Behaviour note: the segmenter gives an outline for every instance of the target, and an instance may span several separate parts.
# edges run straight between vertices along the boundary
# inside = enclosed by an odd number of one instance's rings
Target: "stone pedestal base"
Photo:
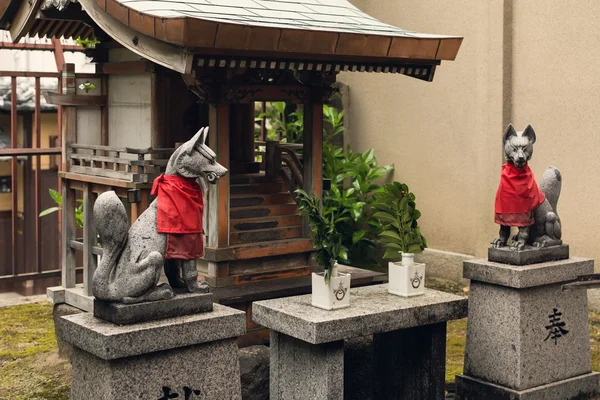
[[[464,265],[464,278],[471,279],[464,373],[457,381],[462,385],[458,392],[458,399],[546,399],[555,398],[559,399],[586,398],[576,396],[590,394],[591,381],[597,383],[593,390],[598,390],[598,376],[591,373],[591,362],[587,299],[586,290],[562,291],[562,284],[571,281],[580,275],[593,273],[593,260],[576,258],[571,259],[524,266],[515,266],[480,260],[466,261]],[[573,396],[546,397],[546,393],[558,390],[565,393],[574,393]],[[478,389],[490,396],[474,396]]]
[[[576,399],[584,399],[589,398],[598,392],[600,374],[595,372],[532,388],[530,389],[519,391],[490,383],[474,378],[462,375],[456,375],[457,397],[461,399],[512,400],[553,400]]]
[[[524,249],[520,251],[515,251],[507,246],[500,248],[489,247],[488,251],[488,261],[513,265],[527,265],[552,261],[564,260],[569,258],[569,245],[560,244],[554,246],[539,248],[528,246]]]
[[[130,304],[117,303],[113,302],[104,302],[94,299],[94,317],[119,325],[125,325],[188,315],[212,311],[213,307],[212,294],[208,293],[192,293],[180,292],[174,297],[170,299]]]
[[[241,392],[238,349],[235,341],[238,336],[245,333],[245,313],[216,304],[212,312],[123,326],[119,326],[93,317],[90,313],[72,315],[59,318],[56,325],[57,336],[73,345],[72,362],[72,378],[71,400],[93,399],[111,400],[175,398],[188,399],[241,399]]]

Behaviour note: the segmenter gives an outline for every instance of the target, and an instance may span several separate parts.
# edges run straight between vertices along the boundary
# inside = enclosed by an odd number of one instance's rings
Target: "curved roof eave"
[[[299,0],[295,2],[280,0],[168,0],[78,0],[82,8],[98,26],[122,45],[141,56],[159,64],[183,73],[190,73],[194,55],[239,55],[278,58],[304,57],[329,62],[376,62],[391,66],[417,61],[423,64],[436,65],[445,60],[454,60],[462,42],[462,37],[417,33],[385,24],[369,16],[344,0]],[[0,0],[0,23],[9,24],[13,41],[17,41],[31,30],[43,0],[20,1],[16,0]],[[49,30],[46,34],[60,36],[61,32]]]
[[[435,60],[454,60],[462,41],[462,37],[416,33],[385,24],[360,11],[345,0],[308,0],[291,3],[275,0],[237,0],[233,2],[202,2],[187,0],[151,1],[123,0],[93,0],[101,9],[123,24],[134,30],[161,41],[198,50],[267,52],[279,54],[308,54],[333,57],[340,56],[345,57]],[[299,12],[301,6],[308,12]],[[85,3],[91,2],[83,0],[82,4],[85,10]],[[261,4],[269,4],[269,10]],[[278,3],[281,9],[273,9]],[[229,7],[223,4],[236,4]]]

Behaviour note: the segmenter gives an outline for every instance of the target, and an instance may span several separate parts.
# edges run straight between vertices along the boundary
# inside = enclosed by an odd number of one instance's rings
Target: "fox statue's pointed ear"
[[[205,130],[207,131],[208,128],[201,128],[189,141],[185,142],[182,146],[183,150],[186,154],[190,155],[196,146],[203,144],[206,137]]]
[[[208,132],[209,127],[202,127],[194,137],[194,147],[198,148],[199,147],[205,144]]]
[[[516,131],[511,123],[509,123],[503,135],[503,143],[504,143],[512,136],[517,136],[517,132]]]
[[[534,130],[531,125],[528,124],[524,131],[523,130],[522,136],[528,138],[530,142],[530,144],[534,144],[536,140],[536,135]]]
[[[206,144],[206,140],[208,136],[209,128],[210,127],[205,127],[200,130],[201,134],[196,145],[202,145]]]

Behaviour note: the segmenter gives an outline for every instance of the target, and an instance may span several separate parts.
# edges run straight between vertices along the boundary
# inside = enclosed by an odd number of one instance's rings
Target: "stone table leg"
[[[296,399],[327,400],[344,399],[344,340],[316,345],[308,343],[275,331],[271,331],[270,352],[270,400],[277,400],[283,399],[288,400]]]
[[[446,335],[446,322],[432,324],[374,335],[374,346],[376,390],[376,398],[390,400],[396,399],[427,400],[439,400],[444,399]]]

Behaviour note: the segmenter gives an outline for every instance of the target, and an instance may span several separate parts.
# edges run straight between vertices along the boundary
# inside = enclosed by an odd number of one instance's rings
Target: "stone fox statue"
[[[172,298],[174,294],[172,287],[186,286],[190,292],[208,292],[208,283],[197,281],[196,258],[202,255],[202,192],[196,180],[204,179],[213,184],[228,171],[216,161],[216,154],[205,144],[208,128],[203,128],[190,140],[179,147],[169,159],[165,172],[154,182],[153,193],[157,190],[158,196],[129,229],[126,211],[121,201],[113,191],[102,193],[95,202],[93,212],[94,221],[101,241],[104,253],[93,277],[92,288],[94,296],[99,300],[115,302],[132,303]],[[164,263],[168,261],[181,260],[182,280],[177,272],[168,271],[170,266]],[[164,266],[170,283],[158,284]],[[169,211],[175,210],[175,217]]]
[[[523,132],[516,132],[510,123],[503,135],[504,152],[507,163],[503,165],[501,180],[496,196],[495,213],[495,222],[500,225],[499,237],[492,240],[491,245],[497,248],[506,246],[510,235],[510,230],[512,226],[518,227],[518,233],[512,238],[511,249],[516,250],[523,250],[526,244],[538,247],[544,247],[562,244],[561,237],[561,224],[557,212],[557,204],[561,189],[561,175],[558,169],[551,167],[544,172],[539,189],[527,163],[531,158],[536,137],[535,132],[529,124]]]

